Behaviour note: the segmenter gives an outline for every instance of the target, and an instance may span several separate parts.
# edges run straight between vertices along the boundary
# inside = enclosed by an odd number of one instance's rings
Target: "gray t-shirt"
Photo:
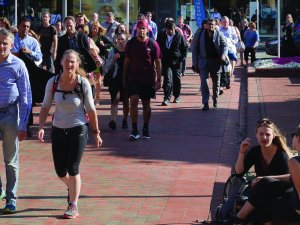
[[[113,41],[113,37],[115,33],[116,28],[117,28],[120,23],[116,21],[115,21],[111,24],[107,23],[107,21],[103,21],[105,22],[101,23],[101,27],[102,25],[106,30],[107,28],[107,34],[106,32],[105,36],[109,37],[111,41]]]
[[[95,110],[95,106],[93,100],[91,87],[87,79],[83,78],[79,75],[77,77],[79,83],[83,82],[82,85],[84,100],[84,107],[83,104],[82,97],[75,93],[67,94],[60,92],[56,91],[54,94],[54,99],[53,96],[52,89],[54,82],[55,77],[51,78],[47,83],[46,87],[45,96],[43,102],[42,107],[47,107],[45,108],[51,107],[53,99],[55,102],[55,111],[54,118],[52,124],[56,127],[65,129],[74,127],[88,123],[84,110],[85,106],[86,111]],[[56,90],[61,90],[59,82]]]

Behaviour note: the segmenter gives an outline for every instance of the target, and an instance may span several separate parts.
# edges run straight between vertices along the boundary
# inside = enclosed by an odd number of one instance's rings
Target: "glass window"
[[[28,0],[18,1],[17,6],[15,6],[15,1],[13,0],[9,0],[8,3],[7,9],[5,13],[7,17],[8,17],[12,24],[14,24],[15,18],[15,9],[16,7],[18,9],[17,13],[17,17],[18,19],[24,16],[28,17],[32,22],[32,28],[34,29],[39,26],[41,25],[41,17],[43,12],[49,12],[51,15],[51,23],[55,24],[54,23],[58,20],[61,20],[62,10],[62,1],[60,0]]]

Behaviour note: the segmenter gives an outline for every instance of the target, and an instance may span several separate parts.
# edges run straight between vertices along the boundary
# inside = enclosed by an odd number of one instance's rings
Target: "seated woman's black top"
[[[289,199],[290,203],[290,204],[292,207],[293,208],[297,210],[300,210],[300,201],[299,196],[293,182],[292,177],[291,178],[291,183],[293,184],[294,188],[293,192]],[[296,160],[297,160],[299,164],[300,162],[300,156],[296,156],[292,158]]]
[[[259,145],[250,149],[246,154],[244,160],[244,170],[242,174],[243,175],[254,165],[256,176],[260,176],[281,175],[290,173],[289,172],[288,167],[288,162],[289,158],[287,153],[283,150],[278,148],[269,165],[267,165],[264,159],[262,153],[261,148]]]

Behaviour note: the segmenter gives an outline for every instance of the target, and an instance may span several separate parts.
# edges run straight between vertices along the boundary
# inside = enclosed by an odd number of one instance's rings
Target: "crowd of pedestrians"
[[[103,75],[111,97],[111,119],[108,125],[110,129],[116,130],[118,126],[118,106],[121,101],[123,105],[122,129],[129,129],[128,116],[131,121],[130,141],[136,141],[140,138],[150,139],[151,99],[155,98],[158,90],[163,87],[164,97],[161,105],[165,107],[170,106],[172,95],[174,104],[180,103],[181,87],[181,80],[185,73],[187,52],[190,46],[192,53],[192,70],[199,74],[201,84],[200,89],[202,97],[203,111],[210,111],[209,99],[210,95],[208,82],[209,76],[212,80],[212,93],[213,107],[217,109],[219,98],[230,85],[230,80],[234,73],[234,69],[240,52],[241,64],[248,66],[249,54],[251,54],[251,64],[256,60],[255,51],[259,41],[259,36],[254,22],[249,22],[245,19],[241,19],[241,26],[236,27],[231,19],[216,12],[213,18],[206,19],[194,35],[189,25],[184,23],[183,17],[179,16],[177,25],[173,18],[166,18],[163,29],[159,30],[152,18],[152,13],[139,14],[136,22],[130,32],[124,23],[116,21],[113,12],[108,12],[105,20],[100,24],[98,14],[94,13],[90,21],[83,13],[74,16],[68,16],[54,25],[50,25],[50,13],[42,13],[42,26],[38,28],[36,34],[31,28],[31,20],[25,17],[20,20],[17,27],[11,29],[9,22],[2,17],[0,21],[0,61],[3,77],[0,85],[4,92],[0,97],[0,129],[3,139],[3,148],[7,178],[6,192],[1,186],[0,199],[6,199],[5,213],[13,213],[17,210],[16,205],[18,181],[18,141],[23,141],[30,132],[30,127],[33,123],[32,107],[35,103],[42,102],[37,138],[44,143],[44,128],[53,100],[55,105],[51,131],[52,149],[55,170],[60,180],[67,186],[67,209],[63,215],[65,219],[79,217],[78,202],[81,186],[79,166],[87,141],[90,127],[97,148],[103,144],[100,134],[96,105],[100,103],[102,79]],[[237,173],[243,175],[254,164],[257,177],[253,182],[262,183],[257,190],[234,219],[242,222],[252,210],[256,209],[259,220],[269,221],[271,214],[261,216],[260,207],[265,204],[271,204],[273,195],[268,196],[268,201],[261,203],[254,197],[263,195],[267,187],[275,183],[272,179],[278,179],[277,175],[291,176],[295,188],[290,185],[283,186],[292,188],[293,198],[300,190],[298,179],[294,176],[299,168],[298,157],[289,161],[289,152],[284,138],[274,123],[266,119],[257,124],[256,135],[259,145],[249,150],[250,143],[249,139],[243,140],[235,168]],[[31,95],[35,92],[30,87],[34,78],[23,57],[34,63],[39,69],[46,71],[43,97],[43,101],[33,100]],[[140,137],[138,121],[138,106],[141,99],[143,117],[142,132]],[[295,148],[299,148],[299,127],[294,136]],[[291,21],[284,26],[288,34]],[[295,205],[294,209],[299,210],[299,197]],[[237,46],[239,42],[243,42],[245,47]],[[300,218],[294,211],[293,218]]]

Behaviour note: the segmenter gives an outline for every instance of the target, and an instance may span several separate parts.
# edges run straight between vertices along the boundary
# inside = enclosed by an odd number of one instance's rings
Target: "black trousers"
[[[88,129],[87,125],[82,125],[71,128],[63,129],[52,126],[51,138],[52,140],[52,151],[55,169],[58,176],[60,177],[64,177],[68,174],[71,176],[76,176],[79,172],[79,168],[82,156],[86,146],[88,137]]]
[[[225,69],[224,67],[226,66],[221,66],[221,70],[220,85],[222,87],[226,87],[230,85],[230,77],[225,73]]]
[[[183,60],[181,64],[181,72],[183,76],[185,74],[186,66],[186,58],[183,58]]]
[[[248,62],[249,54],[250,52],[251,56],[251,63],[253,63],[256,59],[256,48],[250,47],[246,47],[244,53],[244,58],[246,62]]]
[[[300,221],[300,215],[298,215],[292,207],[290,203],[290,199],[294,191],[294,190],[290,183],[285,181],[280,181],[276,179],[266,177],[266,178],[261,179],[253,189],[249,197],[248,201],[255,207],[255,211],[254,215],[256,220],[262,223],[269,222],[275,219],[281,219],[289,221]]]
[[[179,64],[177,65],[163,65],[162,67],[162,71],[164,78],[163,84],[164,94],[164,100],[168,100],[170,101],[172,94],[176,98],[180,96],[181,92],[181,65]]]

